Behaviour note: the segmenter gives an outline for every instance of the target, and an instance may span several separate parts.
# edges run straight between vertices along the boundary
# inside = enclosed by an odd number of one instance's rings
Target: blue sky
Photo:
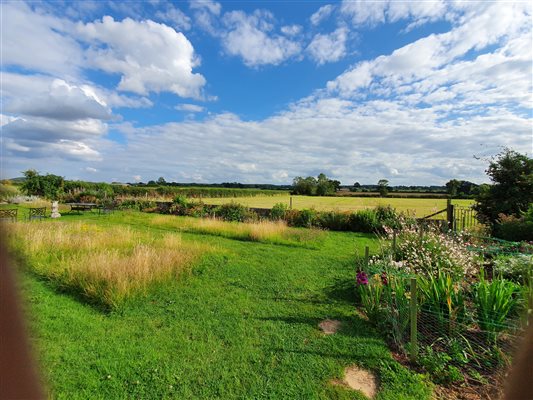
[[[372,183],[384,177],[394,184],[442,184],[452,178],[484,182],[486,163],[473,156],[488,157],[507,147],[532,155],[532,13],[530,2],[388,1],[290,1],[232,2],[155,0],[142,2],[70,1],[39,2],[1,1],[2,178],[18,176],[29,167],[75,179],[99,181],[147,181],[162,176],[169,181],[290,183],[295,176],[323,172],[345,184]]]

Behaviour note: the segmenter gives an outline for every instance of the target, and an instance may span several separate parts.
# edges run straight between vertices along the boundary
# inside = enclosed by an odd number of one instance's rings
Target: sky
[[[1,1],[0,120],[1,129],[0,178],[14,178],[29,168],[70,178],[94,181],[146,182],[162,177],[168,181],[210,183],[231,182],[288,184],[295,177],[323,174],[347,184],[373,184],[387,178],[391,185],[441,185],[453,178],[486,183],[487,158],[508,147],[530,156],[533,152],[533,102],[532,7],[530,1],[378,1],[356,0],[333,2],[293,0],[263,1],[179,1],[155,0],[139,2],[114,1]]]

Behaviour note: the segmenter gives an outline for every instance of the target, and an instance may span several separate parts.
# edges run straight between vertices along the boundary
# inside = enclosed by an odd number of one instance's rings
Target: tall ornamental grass
[[[324,233],[315,229],[297,229],[288,227],[284,221],[269,221],[265,220],[256,222],[247,222],[243,223],[235,222],[228,222],[213,218],[205,218],[201,219],[182,217],[178,218],[170,216],[157,216],[150,221],[151,225],[172,228],[186,232],[205,234],[224,237],[238,240],[260,242],[276,244],[297,245],[307,247],[313,247],[319,243],[324,237]]]
[[[115,308],[122,304],[127,298],[144,291],[156,283],[174,279],[187,270],[205,248],[182,242],[180,235],[174,234],[155,236],[125,227],[117,227],[105,228],[97,225],[80,223],[44,222],[40,223],[21,223],[10,225],[8,234],[10,247],[26,260],[27,267],[38,275],[48,279],[62,289],[70,290],[94,303],[110,308]]]

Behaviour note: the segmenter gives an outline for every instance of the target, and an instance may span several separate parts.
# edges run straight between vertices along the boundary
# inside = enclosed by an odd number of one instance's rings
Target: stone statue
[[[59,208],[58,201],[53,201],[52,204],[52,209],[51,218],[57,218],[61,217],[61,214],[59,212]]]

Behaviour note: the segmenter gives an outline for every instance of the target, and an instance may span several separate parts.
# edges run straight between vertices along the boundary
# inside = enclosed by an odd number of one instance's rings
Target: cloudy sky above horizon
[[[167,181],[196,182],[291,183],[293,176],[323,173],[344,183],[373,183],[384,177],[393,185],[442,184],[454,177],[484,183],[487,162],[482,160],[508,147],[531,156],[533,149],[532,7],[529,1],[372,1],[360,0],[336,2],[308,1],[178,1],[155,0],[142,2],[70,1],[37,2],[1,1],[1,178],[16,177],[29,168],[78,180],[135,182],[164,177]]]

